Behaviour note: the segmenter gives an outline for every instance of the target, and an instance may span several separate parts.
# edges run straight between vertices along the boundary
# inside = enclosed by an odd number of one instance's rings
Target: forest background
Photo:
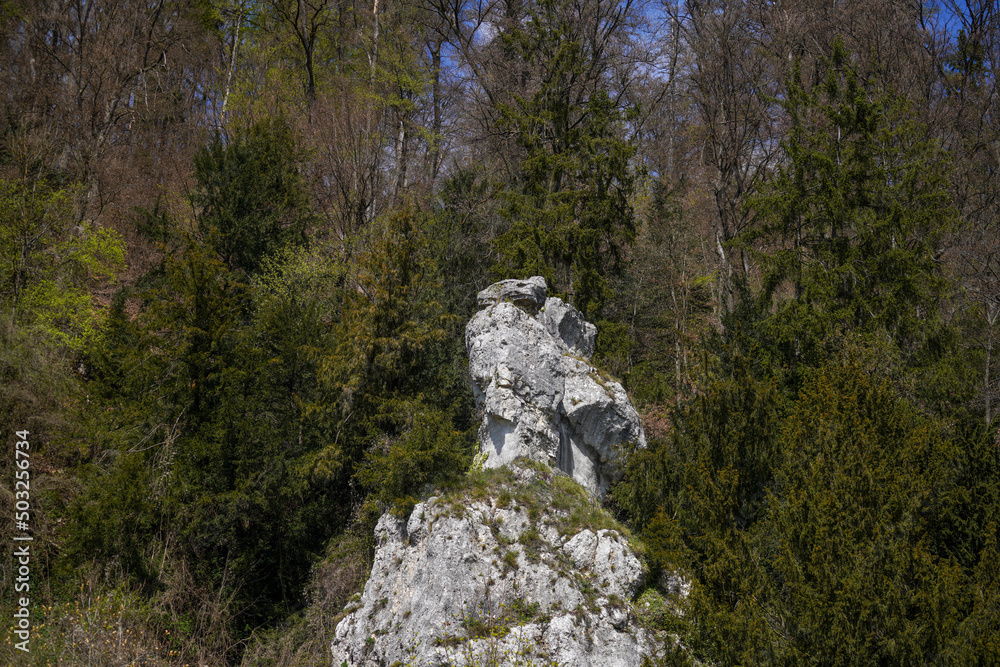
[[[462,333],[479,289],[500,278],[540,275],[598,325],[597,363],[622,381],[643,413],[650,447],[626,453],[626,476],[607,502],[640,538],[651,574],[679,567],[694,583],[683,617],[665,613],[650,622],[680,638],[685,650],[655,656],[662,664],[995,664],[1000,661],[1000,458],[995,347],[1000,306],[1000,10],[989,0],[794,2],[498,0],[0,0],[0,391],[2,515],[14,516],[14,432],[31,431],[32,653],[16,653],[8,630],[3,651],[21,664],[325,664],[333,624],[370,569],[372,525],[385,509],[406,510],[429,484],[447,484],[470,467],[476,424]],[[14,559],[1,560],[3,618],[13,618]]]

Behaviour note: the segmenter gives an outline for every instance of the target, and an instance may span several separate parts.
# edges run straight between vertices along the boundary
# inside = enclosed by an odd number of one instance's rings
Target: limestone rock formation
[[[481,310],[467,326],[466,337],[475,397],[484,414],[479,434],[487,468],[467,475],[464,486],[417,504],[406,519],[387,512],[377,524],[375,562],[363,592],[344,611],[331,646],[334,667],[525,665],[563,665],[575,667],[634,667],[656,644],[641,620],[651,603],[635,600],[646,574],[617,523],[597,503],[616,476],[616,445],[629,441],[645,442],[641,424],[622,387],[589,364],[597,331],[573,307],[547,295],[544,278],[500,282],[478,294]]]
[[[482,308],[502,302],[511,302],[534,315],[545,302],[547,290],[546,280],[539,275],[525,280],[507,280],[495,283],[480,292],[477,296],[478,307]]]
[[[646,444],[643,429],[638,415],[620,384],[589,364],[597,331],[576,309],[555,297],[546,298],[545,278],[535,277],[524,280],[507,280],[492,285],[477,296],[481,309],[465,328],[474,396],[484,414],[479,433],[481,449],[488,454],[486,467],[498,467],[522,456],[561,468],[597,496],[602,496],[620,473],[615,465],[616,446],[629,441]]]
[[[346,617],[338,624],[332,647],[334,667],[374,667],[378,665],[437,666],[557,664],[578,667],[635,667],[650,650],[651,639],[636,621],[637,608],[631,602],[643,582],[643,568],[612,521],[579,486],[564,474],[530,462],[478,474],[493,480],[489,488],[472,488],[417,504],[407,521],[386,513],[376,528],[378,546],[373,569],[362,595],[348,608]]]

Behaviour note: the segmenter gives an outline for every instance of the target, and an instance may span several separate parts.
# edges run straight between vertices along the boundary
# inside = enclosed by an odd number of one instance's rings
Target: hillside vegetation
[[[16,440],[30,441],[30,653],[6,623],[0,662],[30,665],[324,665],[333,624],[371,571],[374,526],[384,511],[407,512],[435,489],[468,482],[478,421],[469,383],[464,334],[478,291],[498,279],[536,275],[599,327],[595,363],[624,384],[644,418],[649,446],[623,452],[626,474],[604,503],[637,543],[661,598],[676,570],[693,583],[682,614],[653,614],[643,622],[681,641],[650,659],[663,664],[1000,664],[1000,425],[997,421],[1000,224],[1000,12],[994,2],[783,3],[603,0],[336,2],[329,0],[0,0],[0,480],[0,514],[15,516]],[[18,562],[4,558],[0,613],[13,619]]]

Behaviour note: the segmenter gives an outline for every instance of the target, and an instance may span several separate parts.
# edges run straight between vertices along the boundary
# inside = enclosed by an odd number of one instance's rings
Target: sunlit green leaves
[[[72,190],[57,189],[42,181],[34,183],[0,180],[0,300],[21,324],[33,325],[60,344],[78,353],[92,340],[101,322],[100,312],[95,303],[92,291],[96,286],[113,282],[124,267],[124,242],[117,233],[76,219]]]

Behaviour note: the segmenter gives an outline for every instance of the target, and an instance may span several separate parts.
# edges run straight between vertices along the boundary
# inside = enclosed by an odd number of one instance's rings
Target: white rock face
[[[539,275],[525,280],[508,280],[497,282],[483,290],[477,295],[477,301],[480,308],[506,301],[511,302],[525,310],[534,313],[544,304],[547,290],[546,280]]]
[[[378,546],[371,575],[362,594],[337,627],[332,645],[333,667],[430,666],[486,664],[487,655],[501,658],[492,664],[555,664],[579,667],[635,667],[651,649],[651,640],[635,622],[632,599],[643,582],[642,566],[618,531],[581,529],[573,535],[567,518],[572,508],[539,511],[520,501],[516,483],[510,495],[491,493],[488,500],[433,498],[416,506],[407,522],[386,513],[376,526]],[[535,471],[514,466],[513,472],[536,493],[560,473]],[[559,504],[545,496],[539,501]]]
[[[480,292],[478,298],[481,309],[466,327],[466,341],[475,398],[484,415],[479,432],[480,446],[488,455],[486,467],[500,467],[522,456],[563,469],[596,496],[603,496],[620,474],[615,464],[616,446],[629,441],[646,442],[640,418],[619,383],[605,376],[588,363],[593,352],[596,330],[576,309],[555,297],[545,298],[545,280],[539,276],[522,281],[501,281]]]

